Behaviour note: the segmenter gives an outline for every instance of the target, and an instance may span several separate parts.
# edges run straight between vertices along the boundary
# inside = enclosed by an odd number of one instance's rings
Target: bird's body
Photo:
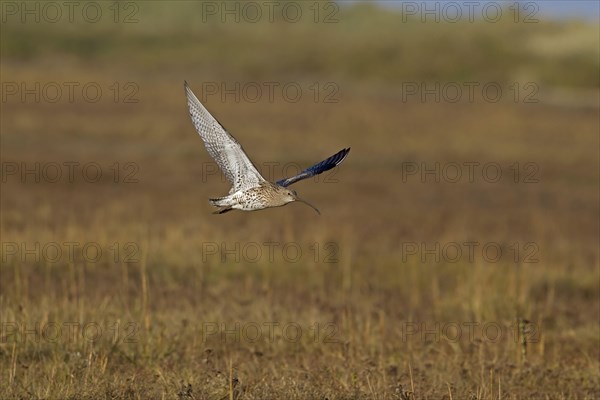
[[[267,181],[263,181],[257,186],[244,190],[238,191],[223,197],[209,200],[213,206],[221,208],[218,212],[220,213],[228,211],[231,209],[237,209],[245,211],[251,211],[274,207],[282,206],[294,200],[294,198],[287,193],[289,190],[283,187],[279,186]]]
[[[189,111],[194,125],[204,142],[208,152],[212,156],[227,178],[233,184],[228,196],[210,199],[211,205],[219,208],[215,213],[224,213],[234,209],[250,211],[273,207],[279,207],[294,201],[303,202],[318,211],[315,207],[298,197],[296,192],[286,187],[296,182],[319,174],[333,168],[341,163],[347,155],[350,149],[344,149],[332,156],[318,163],[294,176],[272,183],[264,179],[250,160],[240,145],[206,109],[192,92],[186,82],[184,85],[188,102]]]

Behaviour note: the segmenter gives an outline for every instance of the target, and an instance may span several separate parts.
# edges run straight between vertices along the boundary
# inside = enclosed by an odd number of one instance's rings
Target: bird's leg
[[[234,208],[230,207],[223,207],[225,208],[221,208],[216,211],[213,212],[213,214],[222,214],[232,210]]]

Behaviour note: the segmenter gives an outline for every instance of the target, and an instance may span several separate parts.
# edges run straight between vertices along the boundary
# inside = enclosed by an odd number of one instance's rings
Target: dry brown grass
[[[140,65],[100,58],[99,65],[49,54],[30,62],[2,59],[2,80],[21,81],[134,81],[140,86],[139,104],[66,102],[56,104],[9,101],[2,103],[2,163],[98,162],[106,176],[99,182],[25,182],[11,175],[2,184],[0,315],[0,398],[261,399],[275,398],[384,399],[573,399],[594,398],[599,393],[599,273],[598,108],[514,103],[462,103],[402,102],[396,86],[384,87],[369,80],[340,80],[340,101],[336,104],[313,103],[308,96],[300,102],[222,102],[209,98],[207,105],[244,146],[256,163],[295,161],[305,166],[349,145],[353,151],[334,177],[337,183],[303,182],[295,188],[323,211],[321,217],[298,203],[262,212],[213,215],[206,199],[228,190],[216,175],[203,179],[203,165],[211,162],[188,119],[182,87],[183,78],[198,90],[204,76],[178,60]],[[404,162],[460,162],[499,163],[507,175],[515,162],[538,165],[537,183],[514,183],[510,178],[491,184],[477,178],[474,183],[422,182],[415,176],[401,179]],[[406,256],[406,243],[444,244],[469,241],[501,244],[512,257],[515,243],[520,250],[517,262],[507,256],[492,264],[479,255],[456,263]],[[99,243],[105,252],[99,262],[59,260],[7,253],[12,242],[29,247],[55,242]],[[110,165],[136,163],[138,183],[112,183]],[[230,249],[257,244],[263,253],[257,259],[240,251],[240,259],[208,253],[213,244]],[[270,261],[266,241],[298,245],[304,253],[292,263],[278,249]],[[536,243],[538,263],[528,263],[525,244]],[[303,335],[296,339],[276,327],[301,327]],[[128,242],[139,252],[127,262]],[[305,80],[331,81],[323,72]],[[261,327],[262,338],[251,340],[254,326]],[[103,330],[93,341],[88,338],[95,326]],[[328,243],[334,243],[335,258],[330,262]],[[54,341],[52,326],[64,329]],[[115,262],[114,243],[122,250]],[[313,244],[321,249],[315,263]],[[272,80],[290,81],[284,73]],[[503,329],[494,339],[494,326]],[[462,336],[454,339],[456,325]]]

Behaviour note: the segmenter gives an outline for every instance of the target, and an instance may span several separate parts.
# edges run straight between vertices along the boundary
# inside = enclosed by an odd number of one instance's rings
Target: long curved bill
[[[296,201],[298,201],[303,203],[309,206],[315,210],[319,215],[321,215],[320,211],[314,206],[308,202],[302,199],[297,196],[296,197]]]

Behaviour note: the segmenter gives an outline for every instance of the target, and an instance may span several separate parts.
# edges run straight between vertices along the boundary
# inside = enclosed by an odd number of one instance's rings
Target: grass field
[[[303,18],[295,24],[275,13],[275,21],[243,22],[199,3],[138,2],[121,5],[115,19],[114,3],[100,2],[102,17],[90,24],[76,11],[75,21],[43,22],[26,16],[24,23],[18,10],[3,8],[0,64],[2,85],[1,136],[0,398],[66,399],[594,399],[600,395],[599,145],[599,26],[581,22],[516,22],[509,12],[500,22],[423,23],[417,18],[362,5],[335,7],[330,3],[302,3]],[[205,150],[188,117],[183,90],[184,79],[242,145],[267,178],[275,180],[350,146],[350,156],[336,171],[293,186],[299,194],[320,208],[322,215],[301,204],[250,213],[213,214],[207,199],[225,194],[229,188]]]

